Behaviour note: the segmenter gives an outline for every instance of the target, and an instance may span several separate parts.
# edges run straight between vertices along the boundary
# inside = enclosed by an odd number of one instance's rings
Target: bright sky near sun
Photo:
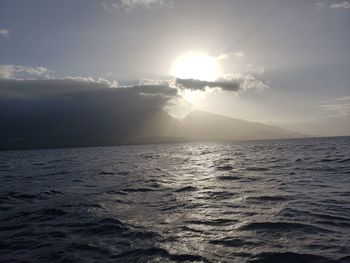
[[[38,0],[25,1],[19,0],[0,0],[0,78],[20,78],[24,76],[35,78],[52,78],[77,77],[103,79],[125,86],[145,79],[154,81],[172,78],[193,79],[210,82],[224,79],[232,82],[226,91],[213,89],[181,90],[184,100],[172,109],[171,113],[180,116],[195,108],[253,121],[264,121],[304,132],[305,122],[314,123],[310,130],[327,129],[337,123],[349,122],[350,108],[350,30],[350,16],[349,1],[325,0],[292,1],[284,0],[247,1],[243,0],[190,0],[186,1],[164,0],[97,0],[93,1],[77,0],[73,1],[67,0],[54,1]],[[234,91],[235,82],[239,87]]]
[[[214,81],[220,77],[222,73],[221,72],[220,67],[215,57],[208,56],[207,54],[199,52],[195,52],[191,51],[193,52],[188,52],[179,56],[173,63],[170,72],[171,75],[178,78],[187,79],[195,79],[209,81]]]

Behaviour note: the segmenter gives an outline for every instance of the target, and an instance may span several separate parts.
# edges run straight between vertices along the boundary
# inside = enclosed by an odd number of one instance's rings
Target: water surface
[[[239,142],[225,143],[189,143],[44,150],[9,151],[0,152],[0,262],[8,262],[192,262],[325,262],[326,258],[339,262],[350,262],[350,137]]]

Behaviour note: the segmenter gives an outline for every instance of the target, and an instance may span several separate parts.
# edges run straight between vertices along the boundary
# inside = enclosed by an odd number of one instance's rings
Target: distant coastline
[[[170,144],[193,143],[230,143],[249,142],[278,141],[280,140],[285,141],[289,140],[294,141],[292,140],[322,139],[341,138],[345,138],[350,137],[350,135],[346,135],[344,136],[307,136],[295,138],[290,138],[268,139],[252,139],[230,140],[207,140],[183,139],[177,138],[169,139],[171,138],[160,140],[162,139],[151,141],[153,140],[144,140],[136,142],[128,142],[112,144],[81,145],[61,146],[34,147],[22,148],[0,148],[0,152],[3,151],[10,151],[43,150],[68,149],[83,148],[88,148],[111,147],[133,146],[142,145],[157,145]]]

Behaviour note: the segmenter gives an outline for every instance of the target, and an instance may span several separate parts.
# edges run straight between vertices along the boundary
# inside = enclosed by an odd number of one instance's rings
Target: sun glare
[[[207,81],[215,81],[220,75],[220,68],[215,58],[207,55],[205,53],[197,52],[188,52],[176,58],[174,62],[171,67],[170,74],[176,78],[187,79],[195,79]]]
[[[195,106],[199,106],[200,102],[206,97],[206,95],[205,91],[199,90],[192,90],[186,89],[182,91],[181,92],[182,98],[187,102],[192,105]]]

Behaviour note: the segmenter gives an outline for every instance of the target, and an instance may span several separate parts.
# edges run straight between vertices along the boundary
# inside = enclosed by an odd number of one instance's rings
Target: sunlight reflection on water
[[[264,263],[279,257],[299,259],[304,253],[333,258],[345,257],[350,254],[350,192],[350,158],[350,138],[344,138],[225,143],[195,143],[47,150],[0,152],[1,168],[0,225],[1,245],[5,252],[0,258],[15,260],[37,259],[36,261],[84,260],[155,261],[184,261],[241,262],[260,258]],[[286,252],[293,252],[298,254],[282,254]]]

